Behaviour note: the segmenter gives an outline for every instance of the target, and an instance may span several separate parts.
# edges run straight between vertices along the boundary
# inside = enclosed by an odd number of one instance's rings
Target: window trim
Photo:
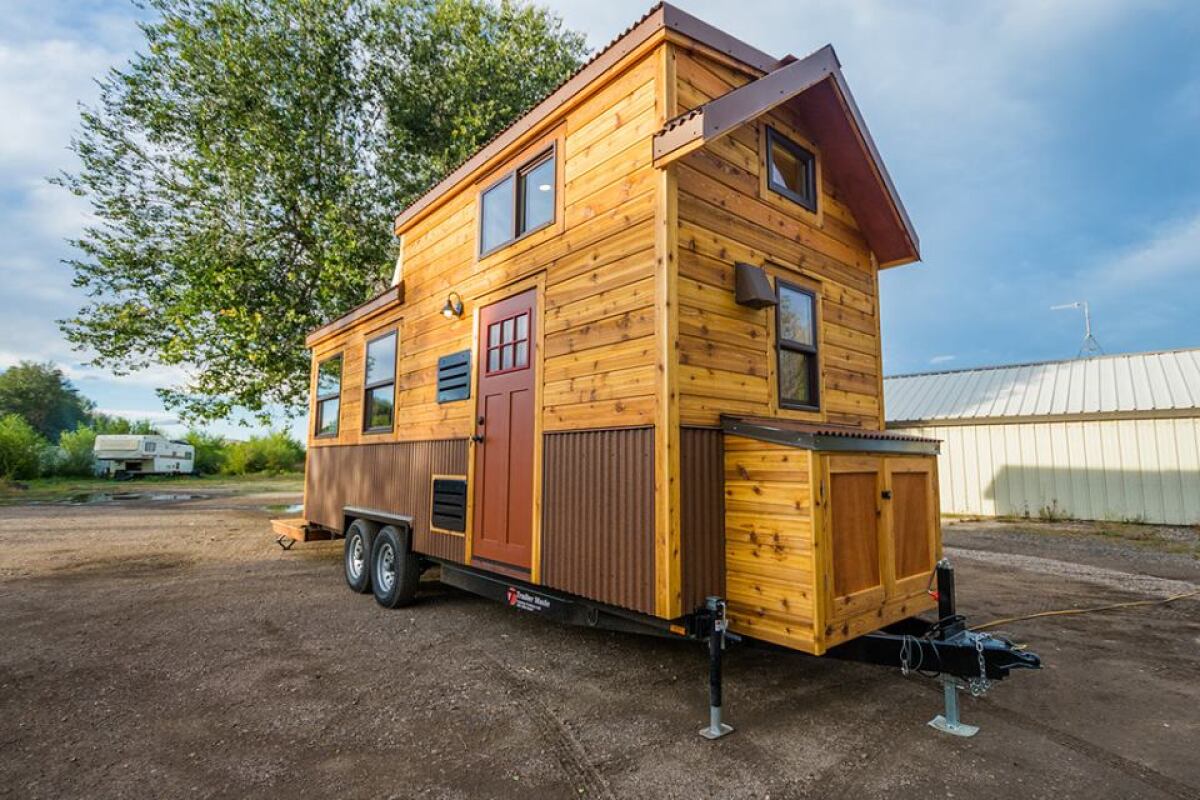
[[[400,350],[399,327],[382,332],[368,340],[364,343],[363,358],[363,389],[362,418],[363,432],[367,434],[389,433],[394,430],[396,417],[396,387]],[[369,346],[390,336],[395,336],[394,359],[392,377],[388,380],[381,380],[371,383],[367,382],[367,362]],[[382,426],[369,427],[370,410],[368,398],[371,392],[388,385],[392,385],[392,408],[391,421],[386,427]]]
[[[340,432],[340,418],[342,410],[341,400],[344,377],[344,352],[339,352],[318,362],[316,371],[314,391],[315,399],[314,428],[313,439],[328,438],[336,438]],[[320,394],[320,379],[321,369],[325,364],[338,359],[342,365],[339,375],[337,391],[325,394]],[[337,398],[338,402],[337,420],[333,431],[322,433],[323,410],[325,401]]]
[[[558,142],[556,138],[546,147],[540,149],[531,156],[497,177],[479,192],[477,203],[478,223],[477,227],[478,243],[478,258],[483,259],[532,235],[556,224],[558,215],[559,190],[558,181],[560,167]],[[551,158],[554,162],[554,175],[552,213],[547,221],[525,231],[521,231],[522,217],[524,212],[521,193],[521,178],[530,171]],[[483,197],[509,178],[513,179],[512,237],[488,249],[484,249],[483,238],[484,224]]]
[[[781,133],[774,127],[766,125],[765,167],[767,188],[772,191],[798,204],[812,213],[817,213],[817,162],[816,155],[805,147]],[[774,180],[772,173],[773,157],[773,145],[778,144],[806,165],[805,174],[805,186],[808,196],[795,192],[785,185]]]
[[[805,411],[821,411],[821,389],[820,380],[821,370],[819,350],[820,340],[819,296],[816,290],[781,279],[776,278],[775,333],[776,369],[776,391],[779,407],[783,409]],[[814,343],[809,345],[784,337],[782,329],[782,293],[785,289],[809,296],[812,302],[813,333]],[[783,354],[785,350],[791,352],[797,352],[812,356],[809,379],[812,390],[812,404],[786,399],[783,394],[782,373]]]

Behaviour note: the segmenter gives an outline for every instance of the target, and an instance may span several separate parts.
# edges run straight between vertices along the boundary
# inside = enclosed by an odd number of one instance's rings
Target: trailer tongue
[[[956,736],[973,736],[980,728],[960,722],[957,691],[966,689],[974,696],[981,696],[1015,669],[1041,669],[1041,658],[1004,638],[968,630],[965,618],[956,612],[953,567],[943,558],[936,568],[938,618],[933,623],[913,617],[861,636],[825,651],[826,657],[899,668],[904,675],[914,672],[943,682],[945,710],[928,723],[936,729]],[[704,606],[674,622],[609,606],[454,563],[441,561],[441,582],[505,604],[519,611],[534,613],[564,623],[623,632],[705,641],[709,655],[710,718],[700,735],[714,740],[734,731],[723,719],[723,653],[727,640],[743,641],[743,637],[729,632],[724,599],[710,596]],[[785,651],[790,649],[767,642],[753,644]]]

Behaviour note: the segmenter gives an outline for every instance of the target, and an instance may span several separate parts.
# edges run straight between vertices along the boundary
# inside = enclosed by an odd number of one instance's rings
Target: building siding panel
[[[688,612],[700,606],[706,597],[712,595],[725,596],[724,529],[724,433],[716,429],[682,428],[680,453],[682,610]]]
[[[631,610],[654,614],[654,428],[637,428],[549,433],[544,438],[544,484],[542,546],[542,581],[549,587]]]
[[[464,558],[464,536],[430,531],[429,521],[433,475],[467,475],[467,443],[465,439],[435,441],[391,442],[377,444],[310,448],[307,453],[304,515],[308,520],[336,530],[342,529],[344,506],[360,506],[413,517],[414,550],[423,554],[461,562]]]

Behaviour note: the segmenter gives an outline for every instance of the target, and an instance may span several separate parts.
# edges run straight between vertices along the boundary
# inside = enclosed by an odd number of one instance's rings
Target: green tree
[[[59,439],[59,452],[55,470],[58,474],[78,477],[94,475],[95,459],[94,455],[96,432],[86,425],[81,424],[73,431],[63,431]]]
[[[266,420],[273,408],[300,411],[309,383],[304,333],[386,286],[395,252],[390,219],[434,180],[549,91],[576,67],[585,52],[584,40],[545,10],[504,0],[499,6],[483,0],[147,0],[155,18],[142,26],[146,45],[130,64],[101,79],[99,104],[83,111],[81,130],[72,146],[82,166],[56,181],[89,200],[97,220],[76,242],[75,283],[93,299],[62,327],[71,342],[96,354],[94,362],[121,373],[157,364],[186,366],[189,383],[159,391],[165,403],[189,419],[218,419],[241,407]]]
[[[221,471],[225,464],[227,444],[223,437],[198,430],[192,430],[187,433],[185,441],[194,448],[194,456],[193,469],[196,474],[215,474]]]
[[[278,473],[299,470],[303,466],[305,454],[303,446],[284,432],[274,432],[264,436],[254,436],[245,441],[228,443],[226,450],[226,459],[222,471],[232,475],[242,475],[263,472]]]
[[[56,441],[62,431],[74,429],[79,424],[88,420],[93,404],[82,396],[54,364],[23,361],[0,374],[0,415],[18,414],[43,437],[50,441]]]
[[[122,417],[110,415],[94,411],[91,416],[92,427],[97,435],[105,434],[162,435],[162,431],[152,424],[148,419],[132,420]]]
[[[15,480],[31,479],[38,476],[42,457],[47,445],[34,428],[19,414],[10,413],[0,417],[0,478]]]

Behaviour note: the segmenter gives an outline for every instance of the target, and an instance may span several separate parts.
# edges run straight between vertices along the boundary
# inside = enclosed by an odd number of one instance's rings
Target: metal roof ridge
[[[1182,347],[1169,349],[1106,354],[1084,358],[1074,358],[986,365],[948,370],[934,370],[922,372],[902,373],[884,376],[884,380],[891,380],[939,375],[946,375],[985,371],[994,371],[1051,365],[1081,363],[1126,358],[1171,355],[1188,354],[1200,355],[1200,347]]]

